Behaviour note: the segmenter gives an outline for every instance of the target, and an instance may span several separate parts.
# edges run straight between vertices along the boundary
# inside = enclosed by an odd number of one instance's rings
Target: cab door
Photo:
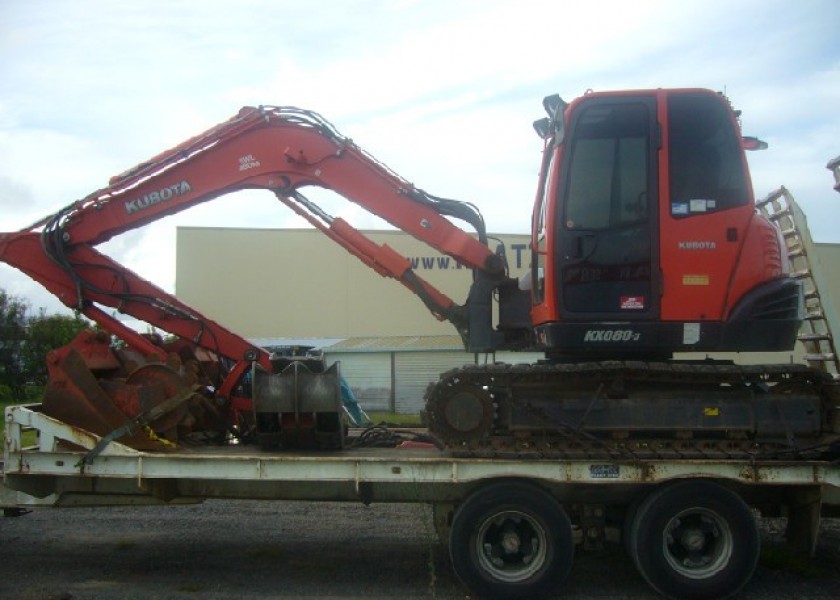
[[[608,319],[625,320],[659,318],[658,276],[659,272],[657,158],[659,134],[656,118],[656,100],[654,96],[592,98],[590,103],[574,113],[566,143],[571,158],[565,162],[558,207],[556,257],[557,304],[562,318],[573,320]]]

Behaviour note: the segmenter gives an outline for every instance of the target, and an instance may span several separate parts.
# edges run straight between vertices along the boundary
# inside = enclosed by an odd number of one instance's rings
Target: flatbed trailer
[[[712,457],[705,459],[630,460],[465,458],[432,448],[351,448],[336,452],[271,452],[244,445],[182,447],[165,452],[141,452],[115,441],[103,446],[99,437],[40,413],[38,405],[7,407],[1,504],[8,514],[35,507],[124,506],[195,503],[212,498],[238,499],[429,503],[433,508],[436,532],[449,547],[454,570],[469,589],[483,598],[543,597],[555,589],[570,571],[575,550],[597,548],[620,537],[644,578],[664,597],[722,598],[732,594],[750,579],[759,554],[756,514],[788,517],[788,540],[799,552],[812,553],[816,547],[821,515],[837,516],[840,505],[840,466],[822,461],[765,461]]]

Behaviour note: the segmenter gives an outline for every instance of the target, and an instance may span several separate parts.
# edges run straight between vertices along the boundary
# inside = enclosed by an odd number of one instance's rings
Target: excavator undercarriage
[[[819,456],[840,450],[840,385],[818,369],[794,365],[741,366],[722,362],[635,362],[609,361],[571,364],[504,365],[471,365],[447,372],[427,390],[427,414],[430,430],[448,447],[460,455],[499,457],[528,454],[541,458],[690,458],[753,457],[786,459]]]

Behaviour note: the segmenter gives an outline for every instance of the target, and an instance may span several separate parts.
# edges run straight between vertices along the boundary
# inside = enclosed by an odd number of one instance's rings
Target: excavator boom
[[[229,340],[219,340],[220,328],[171,296],[95,251],[93,247],[125,232],[228,193],[245,189],[266,189],[383,276],[395,277],[417,294],[439,318],[452,320],[464,335],[468,335],[464,314],[450,298],[410,271],[410,261],[388,247],[375,244],[342,219],[331,217],[305,198],[298,190],[309,185],[333,190],[472,269],[478,270],[497,282],[505,278],[505,261],[488,249],[481,214],[469,204],[434,197],[413,186],[339,134],[328,122],[313,112],[281,107],[245,107],[234,117],[112,178],[106,186],[22,231],[0,235],[0,258],[42,283],[68,306],[82,311],[99,323],[99,315],[90,309],[91,302],[113,307],[173,334],[194,339],[196,343],[235,360],[258,350]],[[478,236],[470,236],[445,217],[461,218],[476,227]],[[113,331],[140,348],[143,344],[130,331]]]
[[[356,146],[316,113],[289,107],[244,107],[232,118],[111,178],[109,184],[19,232],[0,234],[0,259],[15,267],[43,285],[69,307],[76,309],[142,356],[166,354],[159,345],[110,316],[106,307],[130,315],[212,354],[226,366],[212,383],[215,397],[235,412],[234,422],[253,409],[244,381],[255,362],[266,372],[273,370],[269,354],[96,250],[96,246],[120,234],[229,193],[247,189],[265,189],[382,276],[395,278],[419,297],[437,318],[451,321],[470,348],[491,350],[491,293],[502,283],[508,284],[504,260],[488,248],[483,220],[477,209],[466,203],[435,197],[419,189]],[[386,245],[376,244],[347,222],[326,213],[301,193],[306,185],[331,189],[473,270],[480,285],[464,305],[460,305],[411,270],[411,261]],[[474,226],[477,235],[470,235],[448,219],[458,218]],[[84,356],[90,344],[77,345]]]

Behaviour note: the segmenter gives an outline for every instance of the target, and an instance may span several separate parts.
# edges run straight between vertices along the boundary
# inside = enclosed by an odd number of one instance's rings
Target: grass
[[[13,398],[13,394],[8,386],[4,385],[0,385],[0,415],[5,415],[5,411],[6,407],[11,406],[38,403],[42,401],[44,390],[44,386],[28,385],[23,386],[22,395]],[[0,435],[5,431],[5,416],[0,421]]]
[[[11,406],[30,403],[34,402],[34,400],[22,400],[18,401],[10,401],[0,402],[0,415],[3,415],[0,419],[0,439],[5,439],[5,411],[6,407]],[[37,444],[37,433],[34,431],[24,431],[23,433],[21,442],[24,447],[35,445]]]
[[[369,412],[368,415],[372,423],[376,424],[385,423],[389,425],[394,425],[402,427],[418,427],[422,426],[420,414],[404,414],[388,412]]]
[[[13,402],[7,401],[5,402],[0,402],[0,412],[3,416],[2,419],[2,423],[0,423],[0,434],[4,434],[5,430],[5,411],[6,407],[23,403],[21,402]]]

